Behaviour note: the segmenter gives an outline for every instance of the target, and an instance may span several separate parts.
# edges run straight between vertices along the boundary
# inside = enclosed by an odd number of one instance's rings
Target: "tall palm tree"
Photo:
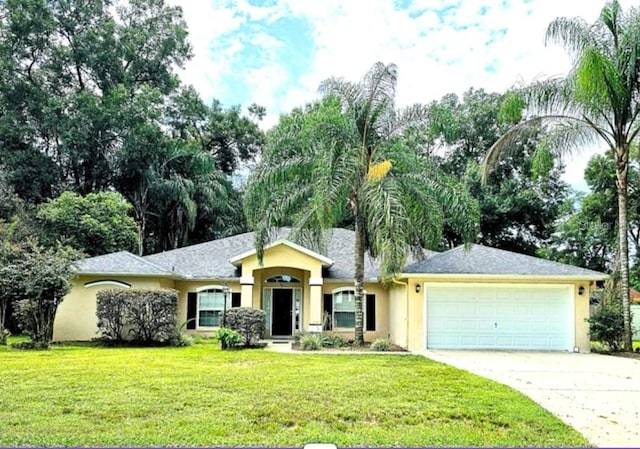
[[[411,249],[420,254],[422,246],[433,246],[440,242],[444,220],[449,220],[467,240],[475,237],[478,218],[477,206],[452,180],[439,176],[435,166],[422,156],[403,134],[423,125],[426,120],[425,107],[418,105],[397,111],[394,103],[397,78],[396,66],[376,63],[358,83],[332,78],[322,82],[320,90],[325,96],[323,100],[282,118],[278,126],[269,134],[263,158],[248,185],[245,197],[245,210],[249,225],[256,230],[256,246],[259,258],[274,228],[287,224],[293,225],[292,238],[321,248],[323,230],[336,226],[347,217],[353,221],[355,230],[354,288],[355,292],[355,342],[364,345],[363,322],[363,295],[364,259],[366,252],[380,259],[383,277],[389,279],[401,270]]]
[[[572,69],[566,77],[550,79],[534,83],[522,90],[531,117],[508,130],[490,149],[485,158],[485,176],[503,153],[517,146],[517,142],[538,126],[545,126],[549,132],[547,146],[561,154],[577,150],[588,144],[604,142],[614,155],[616,171],[618,206],[618,247],[623,294],[625,339],[624,349],[631,350],[631,327],[630,312],[627,209],[629,154],[630,146],[637,140],[640,129],[640,16],[638,9],[632,8],[625,12],[621,8],[618,0],[606,2],[597,21],[591,25],[578,18],[558,18],[549,24],[545,40],[563,45],[573,59]]]

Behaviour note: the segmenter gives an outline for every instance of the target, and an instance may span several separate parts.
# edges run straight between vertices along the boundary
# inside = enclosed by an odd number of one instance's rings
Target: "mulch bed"
[[[365,342],[365,346],[356,346],[348,345],[340,348],[328,347],[324,347],[319,350],[315,351],[306,351],[300,348],[300,344],[295,341],[292,345],[292,350],[298,351],[313,352],[369,352],[373,353],[386,352],[408,352],[400,346],[393,344],[391,345],[388,351],[374,351],[370,349],[371,343]]]

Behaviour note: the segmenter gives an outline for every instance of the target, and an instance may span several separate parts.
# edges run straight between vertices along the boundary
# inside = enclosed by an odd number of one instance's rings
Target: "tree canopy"
[[[430,121],[424,151],[438,156],[443,171],[462,180],[465,187],[480,205],[480,231],[478,242],[485,245],[532,255],[550,238],[563,203],[568,195],[567,185],[560,179],[564,168],[552,160],[546,161],[541,157],[549,153],[538,151],[536,145],[540,140],[543,132],[532,134],[531,138],[518,143],[519,150],[510,153],[491,174],[486,183],[482,184],[480,164],[487,151],[509,127],[521,119],[523,104],[513,104],[512,93],[489,93],[482,90],[469,89],[459,98],[453,94],[446,95],[440,100],[429,105]],[[445,232],[447,246],[452,247],[462,242],[461,237],[450,229]],[[509,114],[504,113],[508,103],[510,108]]]

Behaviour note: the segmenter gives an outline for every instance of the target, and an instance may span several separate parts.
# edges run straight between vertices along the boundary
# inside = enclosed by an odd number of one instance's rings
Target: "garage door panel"
[[[573,346],[573,289],[569,286],[538,286],[534,285],[518,286],[499,284],[484,284],[469,286],[439,286],[427,285],[425,289],[426,307],[426,325],[427,347],[433,348],[490,349],[521,349],[570,350]]]

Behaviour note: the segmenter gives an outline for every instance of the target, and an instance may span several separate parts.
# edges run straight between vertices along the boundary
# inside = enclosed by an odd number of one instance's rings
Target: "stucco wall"
[[[98,291],[119,288],[117,285],[103,285],[86,287],[85,284],[96,281],[107,280],[119,281],[130,284],[131,288],[144,289],[157,289],[174,288],[174,283],[171,279],[135,277],[112,277],[82,276],[75,279],[72,284],[72,289],[59,306],[54,323],[53,341],[86,341],[98,337],[96,309],[96,295]]]
[[[389,338],[391,342],[404,348],[408,346],[407,320],[408,300],[408,289],[406,285],[398,284],[394,284],[389,291],[388,311],[389,319]]]

